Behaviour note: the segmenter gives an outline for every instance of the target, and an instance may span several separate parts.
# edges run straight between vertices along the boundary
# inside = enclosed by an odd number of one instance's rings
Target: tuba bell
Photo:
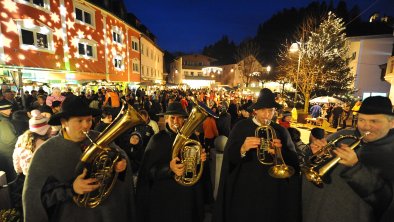
[[[266,122],[260,126],[256,128],[255,133],[255,137],[260,138],[260,145],[257,149],[257,157],[260,163],[267,165],[274,165],[268,170],[269,175],[275,178],[281,178],[279,179],[287,178],[291,177],[295,171],[293,167],[285,164],[281,151],[281,148],[274,146],[275,155],[269,154],[269,149],[271,148],[271,144],[272,140],[277,138],[275,130],[272,126],[270,126],[271,121],[266,119]]]
[[[172,159],[178,157],[183,165],[184,163],[184,171],[183,175],[179,176],[175,175],[175,181],[180,184],[184,186],[191,186],[198,182],[201,177],[203,170],[203,162],[201,162],[202,147],[200,143],[197,141],[189,138],[198,126],[209,116],[217,117],[209,108],[202,103],[196,102],[192,96],[191,100],[194,105],[192,110],[190,113],[187,121],[178,132],[173,144],[172,151]]]
[[[349,145],[349,148],[353,150],[358,146],[363,138],[371,132],[367,132],[359,138],[352,135],[342,135],[335,139],[329,142],[329,143],[307,159],[305,159],[301,165],[301,170],[304,175],[308,181],[313,183],[316,187],[323,188],[324,184],[323,177],[327,172],[339,162],[340,157],[333,157],[336,155],[332,152],[337,146],[340,141],[347,139],[352,139],[355,141]]]
[[[115,164],[121,157],[119,151],[108,146],[113,140],[126,131],[134,126],[144,123],[144,121],[140,115],[130,104],[125,111],[126,102],[122,100],[123,104],[122,110],[112,123],[93,141],[88,137],[88,132],[84,132],[91,141],[92,142],[85,150],[81,157],[80,164],[88,170],[86,178],[96,178],[101,187],[91,192],[80,195],[78,194],[74,195],[73,199],[76,204],[81,207],[94,208],[96,207],[109,196],[117,180],[118,173],[114,171]]]

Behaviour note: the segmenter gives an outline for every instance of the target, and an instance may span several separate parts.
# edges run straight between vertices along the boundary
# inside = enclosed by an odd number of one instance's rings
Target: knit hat
[[[359,110],[358,113],[371,115],[374,114],[379,114],[394,115],[393,108],[391,101],[389,98],[381,96],[373,96],[367,98],[363,101]]]
[[[45,135],[50,127],[50,125],[48,125],[48,119],[43,116],[39,110],[36,109],[31,111],[31,116],[32,116],[29,121],[29,127],[30,131],[36,133],[40,135]]]

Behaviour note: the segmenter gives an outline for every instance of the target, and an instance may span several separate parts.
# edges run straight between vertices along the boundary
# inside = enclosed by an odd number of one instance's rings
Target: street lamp
[[[298,80],[300,69],[300,64],[302,55],[301,46],[302,46],[300,42],[295,42],[297,43],[292,43],[292,44],[289,51],[291,52],[289,53],[297,53],[298,51],[298,63],[296,77],[295,95],[294,100],[294,105],[292,106],[296,107],[297,98],[298,86]]]

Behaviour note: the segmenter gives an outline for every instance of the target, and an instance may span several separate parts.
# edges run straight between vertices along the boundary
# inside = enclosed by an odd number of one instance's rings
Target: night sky
[[[124,0],[128,11],[134,13],[140,20],[145,25],[155,34],[158,39],[158,44],[163,50],[167,50],[171,52],[180,51],[189,53],[202,51],[203,47],[214,43],[219,40],[222,36],[227,35],[233,41],[238,43],[244,39],[255,35],[259,24],[267,20],[274,14],[285,8],[289,8],[293,7],[298,8],[307,6],[312,0]],[[349,10],[356,2],[359,6],[364,21],[374,12],[380,12],[381,15],[390,15],[394,16],[394,0],[346,0]],[[338,1],[334,1],[336,6]]]

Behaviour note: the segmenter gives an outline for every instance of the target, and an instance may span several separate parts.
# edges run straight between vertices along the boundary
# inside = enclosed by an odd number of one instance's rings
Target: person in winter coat
[[[141,164],[137,182],[136,197],[137,213],[140,222],[155,222],[159,221],[168,222],[202,222],[204,218],[204,195],[201,180],[191,186],[184,186],[177,183],[174,178],[175,175],[182,176],[186,167],[180,162],[178,157],[172,159],[172,145],[177,135],[177,128],[181,128],[185,122],[185,120],[188,115],[179,102],[172,102],[168,107],[165,113],[159,115],[165,115],[166,123],[166,128],[153,136],[148,144]],[[206,161],[206,155],[204,151],[201,157],[201,161]]]
[[[81,163],[81,156],[84,151],[91,143],[90,139],[95,140],[99,134],[95,131],[90,131],[92,125],[93,117],[99,115],[99,110],[90,108],[80,97],[70,95],[63,101],[61,111],[51,117],[48,123],[51,125],[62,125],[62,130],[55,136],[46,141],[34,154],[25,180],[22,198],[24,215],[25,222],[36,221],[44,222],[47,221],[67,222],[72,221],[84,221],[91,222],[96,221],[109,222],[116,221],[125,222],[136,221],[135,217],[134,192],[132,178],[132,173],[127,156],[120,148],[113,144],[109,145],[113,150],[119,152],[120,158],[115,162],[112,170],[118,173],[111,192],[106,199],[101,200],[100,204],[93,208],[78,206],[74,201],[75,195],[84,195],[102,188],[100,176],[89,178],[86,167],[90,167]]]
[[[358,123],[356,129],[345,129],[331,135],[327,138],[327,142],[337,138],[341,135],[352,135],[359,138],[363,136],[359,147],[355,149],[351,149],[348,144],[353,143],[353,139],[349,141],[343,139],[333,153],[340,158],[339,164],[329,170],[323,178],[326,183],[322,189],[315,186],[304,178],[303,183],[303,196],[302,201],[303,217],[303,221],[308,222],[327,222],[331,221],[342,222],[386,222],[393,221],[394,215],[394,203],[393,199],[394,177],[394,128],[394,114],[392,110],[392,104],[389,98],[378,96],[366,98],[362,104],[358,112]],[[321,148],[327,145],[326,141],[316,140],[314,145]]]
[[[271,90],[264,88],[260,92],[257,102],[249,107],[254,113],[254,117],[245,119],[238,122],[231,131],[229,138],[224,149],[224,154],[218,193],[213,221],[220,222],[244,222],[242,221],[255,222],[261,221],[270,222],[296,222],[301,221],[301,209],[300,205],[301,197],[301,181],[298,173],[299,171],[297,154],[293,143],[287,130],[274,122],[272,120],[276,108],[281,106],[275,100],[275,95]],[[265,126],[268,124],[275,130],[277,137],[270,142],[270,147],[274,146],[281,148],[281,152],[285,163],[295,169],[294,175],[289,178],[283,179],[278,179],[270,176],[268,172],[272,165],[265,165],[261,163],[257,157],[256,149],[261,143],[261,138],[255,136],[256,129],[260,126]]]

